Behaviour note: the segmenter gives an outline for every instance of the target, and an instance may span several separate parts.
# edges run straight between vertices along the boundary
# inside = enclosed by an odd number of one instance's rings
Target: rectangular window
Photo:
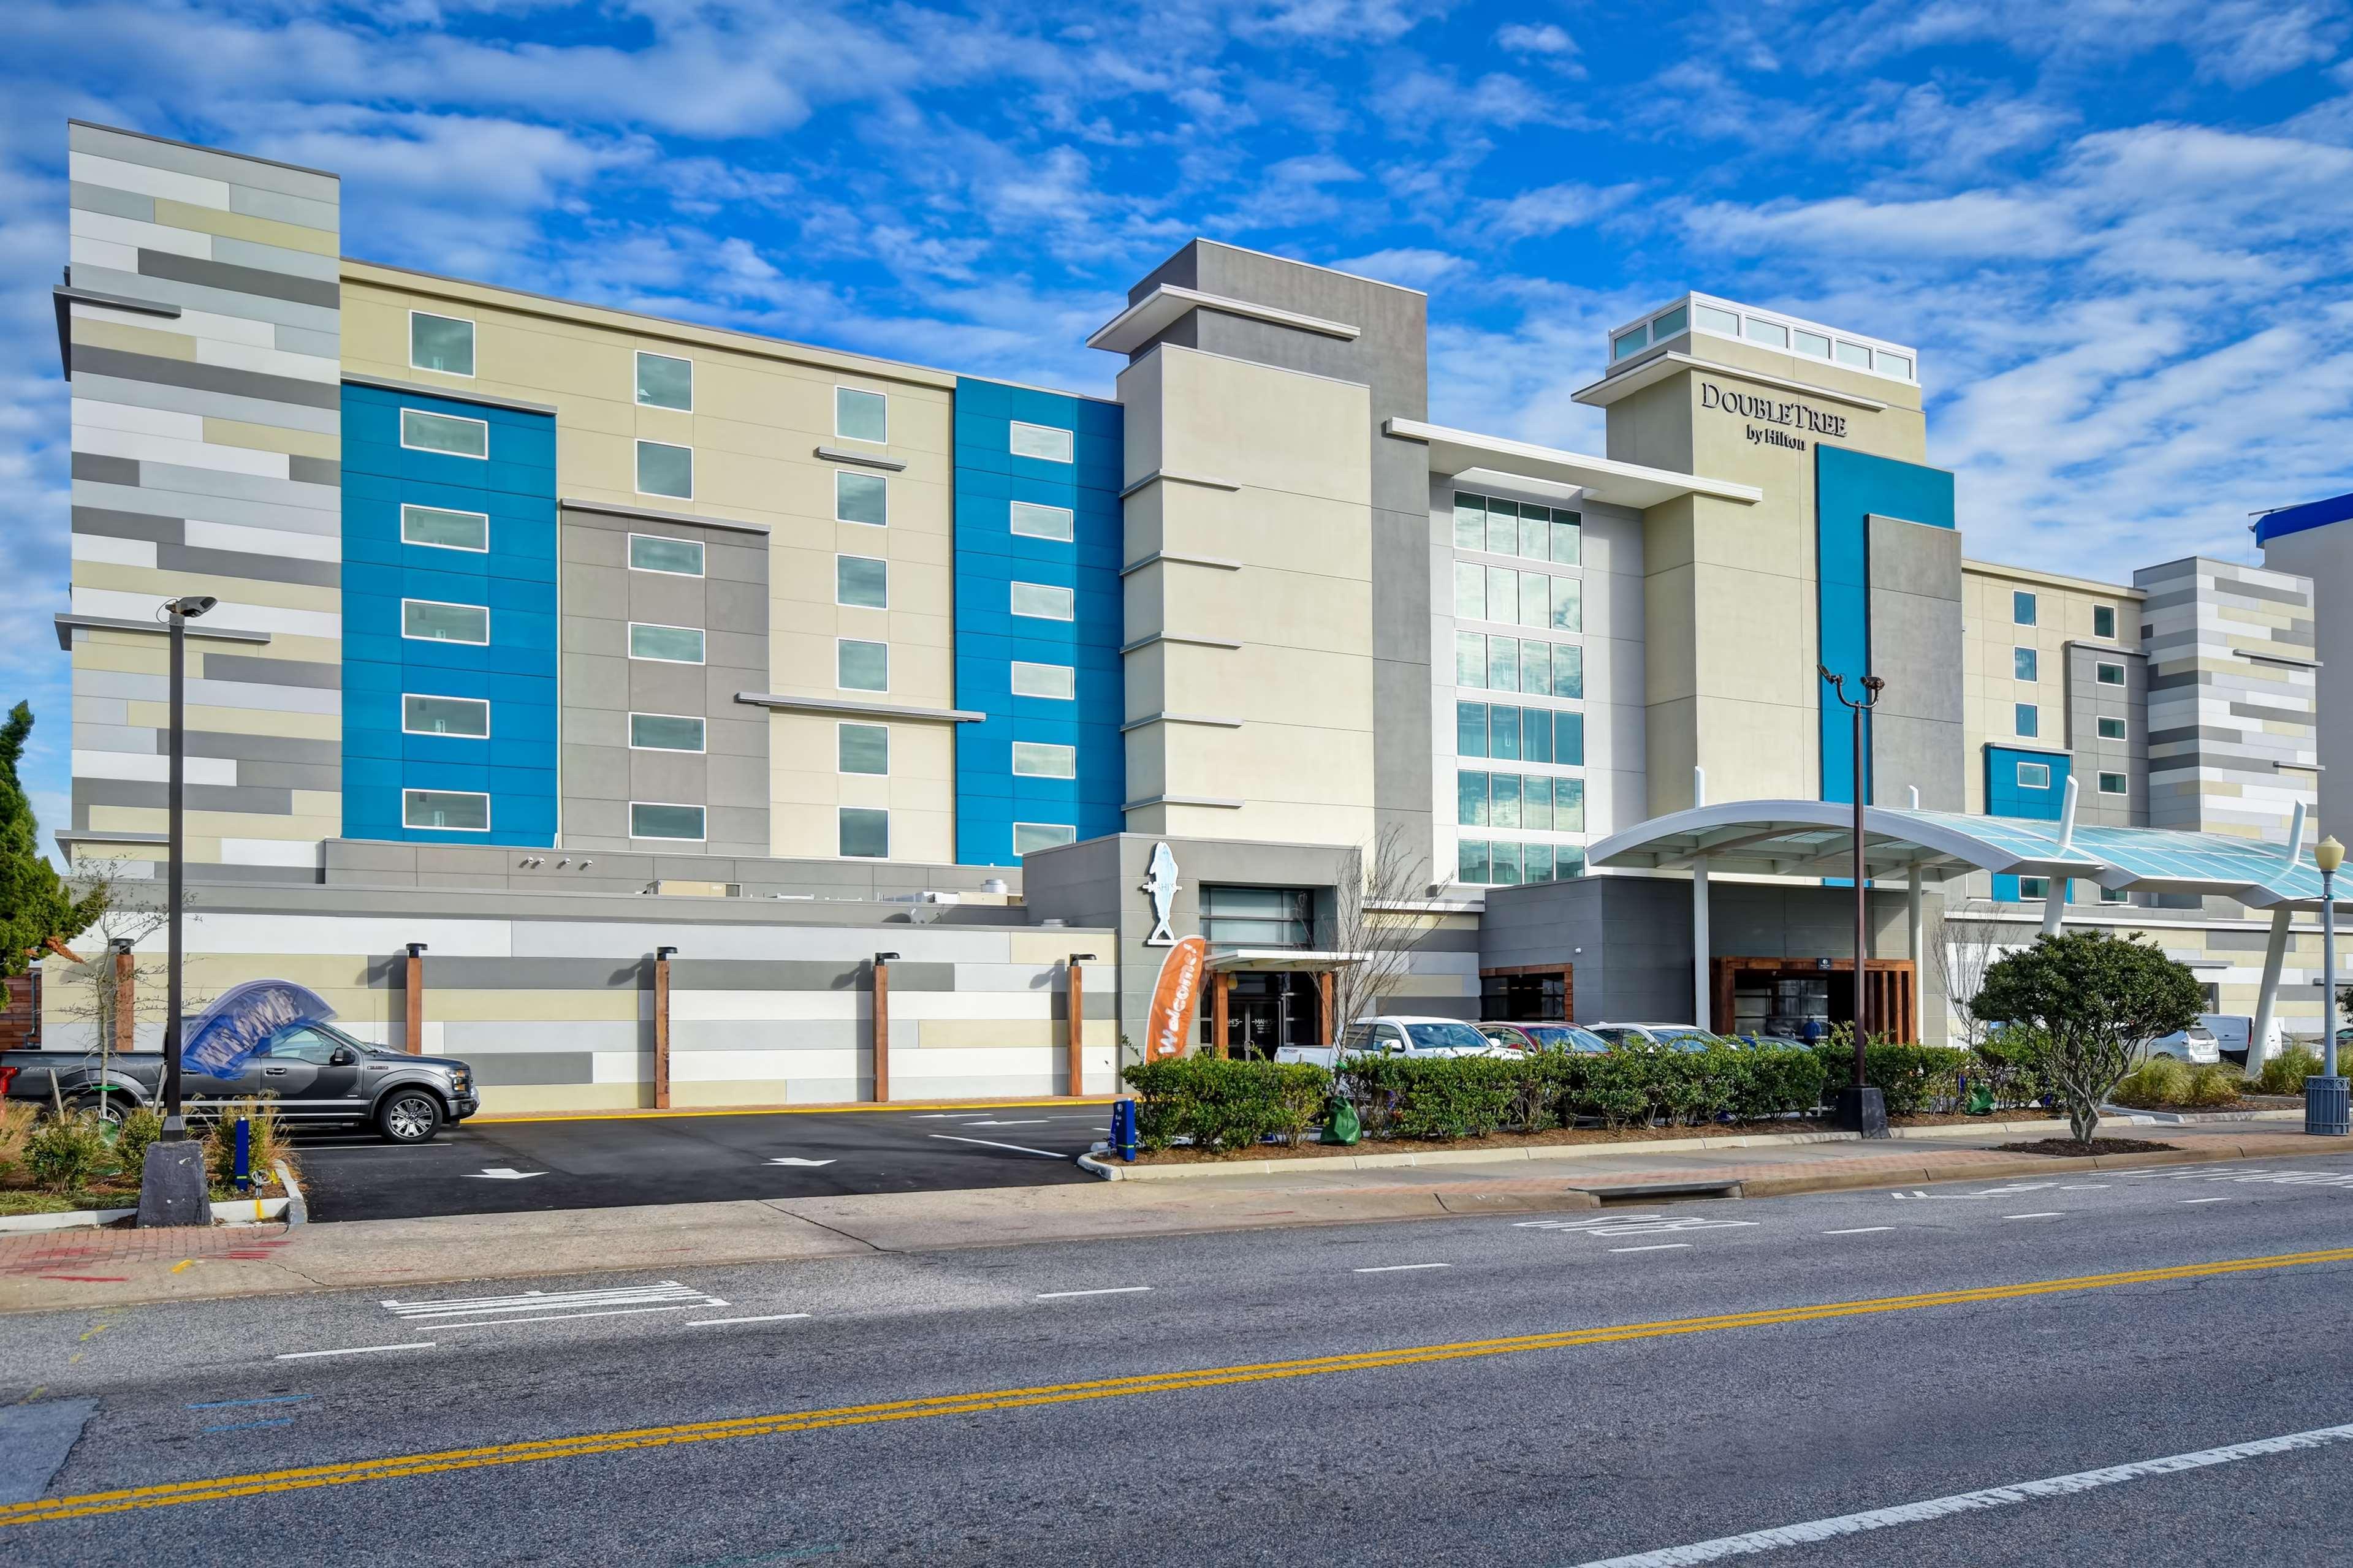
[[[2032,738],[2039,736],[2039,710],[2036,705],[2021,703],[2014,706],[2015,732],[2019,737]]]
[[[1485,529],[1484,501],[1482,496],[1459,491],[1454,494],[1454,545],[1457,550],[1480,551],[1484,549]]]
[[[630,570],[697,577],[704,576],[705,546],[701,542],[667,537],[629,533],[628,540],[628,563]]]
[[[1465,839],[1461,842],[1459,851],[1459,879],[1465,883],[1477,885],[1488,883],[1491,861],[1488,841]]]
[[[475,374],[475,322],[411,310],[409,314],[410,334],[410,366],[470,378]]]
[[[1075,843],[1075,827],[1068,825],[1017,822],[1013,826],[1013,848],[1018,856]]]
[[[404,504],[401,510],[401,537],[404,543],[484,553],[489,549],[489,519],[487,514]]]
[[[2022,900],[2043,900],[2048,898],[2050,893],[2049,879],[2042,877],[2021,877],[2019,880],[2020,895]]]
[[[2013,678],[2022,681],[2034,681],[2038,679],[2038,655],[2036,649],[2028,647],[2013,647]]]
[[[2124,741],[2127,739],[2126,720],[2120,717],[2101,717],[2096,720],[2096,731],[2098,738],[2105,740]]]
[[[1836,343],[1835,357],[1840,363],[1867,369],[1871,367],[1871,352],[1867,346],[1841,341]]]
[[[1532,831],[1552,831],[1554,826],[1554,780],[1548,777],[1537,776],[1522,779],[1522,816],[1525,827]]]
[[[1075,748],[1069,745],[1016,741],[1011,744],[1012,772],[1018,776],[1066,779],[1075,777]]]
[[[406,638],[485,646],[490,642],[489,611],[485,606],[403,599],[402,604],[402,636]]]
[[[1522,646],[1517,639],[1500,637],[1489,637],[1489,666],[1486,684],[1492,689],[1515,691],[1520,689],[1517,649]]]
[[[700,665],[705,661],[705,635],[703,629],[631,622],[628,628],[628,657],[634,659]]]
[[[1524,504],[1521,508],[1518,552],[1522,556],[1539,561],[1547,559],[1549,545],[1550,512],[1548,508]]]
[[[1884,350],[1877,351],[1875,358],[1876,368],[1883,373],[1908,380],[1913,375],[1913,363],[1908,356],[1890,353]]]
[[[1490,709],[1489,726],[1489,754],[1496,760],[1518,761],[1523,759],[1523,710],[1497,705]]]
[[[451,831],[485,832],[490,828],[490,798],[488,794],[408,789],[403,791],[403,825],[408,828]]]
[[[1573,577],[1553,576],[1548,578],[1549,585],[1549,626],[1554,631],[1582,632],[1581,580]]]
[[[2022,591],[2013,591],[2013,623],[2021,626],[2033,626],[2037,624],[2037,610],[2036,596],[2033,593]]]
[[[1013,421],[1009,425],[1009,450],[1012,455],[1050,462],[1066,464],[1072,461],[1072,433],[1069,430]]]
[[[1014,661],[1010,665],[1010,690],[1012,695],[1059,700],[1070,700],[1074,699],[1075,674],[1074,667],[1050,664]]]
[[[843,689],[882,691],[888,689],[888,645],[884,643],[853,639],[837,639],[837,685]]]
[[[1540,627],[1546,625],[1550,584],[1558,581],[1544,574],[1519,573],[1519,625]]]
[[[2116,616],[2114,606],[2099,605],[2093,608],[2093,636],[2110,640],[2116,637]]]
[[[2042,790],[2050,787],[2051,773],[2049,765],[2044,763],[2021,762],[2016,764],[2016,784],[2022,789]]]
[[[1553,782],[1555,810],[1554,830],[1563,832],[1583,832],[1585,827],[1582,780],[1556,778]],[[1573,874],[1565,870],[1560,874],[1565,877]],[[1566,855],[1570,852],[1563,847],[1561,854]]]
[[[837,555],[837,604],[847,606],[882,609],[888,606],[887,564],[883,560],[849,555]]]
[[[836,470],[836,518],[838,521],[885,527],[888,521],[888,498],[887,480],[882,476]]]
[[[636,488],[638,492],[684,500],[692,500],[692,453],[690,447],[640,439],[637,441],[637,468]]]
[[[1484,569],[1486,619],[1500,624],[1513,624],[1516,618],[1518,600],[1517,574],[1505,568],[1489,567]]]
[[[632,712],[629,716],[629,748],[701,753],[706,750],[705,721],[699,717]]]
[[[1521,714],[1524,735],[1523,749],[1525,761],[1551,763],[1554,760],[1555,721],[1552,712],[1543,710],[1524,710]]]
[[[1518,885],[1521,880],[1521,844],[1512,841],[1494,841],[1491,847],[1491,879],[1495,885]]]
[[[2095,678],[2098,684],[2120,687],[2126,685],[2126,668],[2121,663],[2102,663],[2095,664]]]
[[[1830,339],[1825,335],[1797,328],[1793,332],[1793,345],[1797,352],[1813,357],[1826,359],[1830,357]]]
[[[1686,307],[1679,307],[1660,315],[1651,322],[1650,327],[1653,342],[1662,342],[1669,338],[1683,333],[1688,328],[1688,312]]]
[[[631,802],[630,806],[630,835],[633,838],[701,842],[705,838],[705,809],[702,805],[675,804]]]
[[[1482,703],[1457,702],[1457,755],[1482,758],[1488,756],[1488,706]]]
[[[1553,850],[1551,846],[1536,843],[1523,845],[1525,862],[1525,881],[1533,884],[1554,880]]]
[[[1554,714],[1555,738],[1554,761],[1556,764],[1582,766],[1585,763],[1583,713],[1564,711]]]
[[[1751,317],[1746,319],[1745,335],[1751,340],[1771,347],[1786,349],[1788,345],[1788,329],[1779,323]]]
[[[1498,773],[1491,777],[1490,825],[1496,827],[1517,829],[1521,826],[1521,777],[1513,774]]]
[[[490,732],[490,712],[488,700],[476,699],[403,694],[403,731],[407,733],[486,739]]]
[[[1613,339],[1613,359],[1623,359],[1641,351],[1648,343],[1648,330],[1646,325],[1638,327]]]
[[[2122,795],[2128,794],[2127,775],[2121,773],[2109,773],[2104,772],[2097,774],[2099,790],[2103,795]]]
[[[887,858],[889,850],[888,811],[874,808],[843,807],[839,810],[839,847],[840,855],[846,858]]]
[[[837,725],[838,771],[844,773],[870,775],[887,775],[889,767],[889,731],[886,725],[843,722]]]
[[[1487,684],[1487,639],[1482,633],[1456,632],[1456,678],[1458,685],[1472,688],[1484,688]]]
[[[1552,686],[1552,645],[1534,639],[1524,639],[1519,644],[1519,676],[1518,689],[1533,694],[1543,695],[1550,693]]]
[[[1459,619],[1485,620],[1484,599],[1485,569],[1477,564],[1457,561],[1454,564],[1455,601],[1454,613]]]
[[[1071,589],[1050,585],[1015,582],[1010,584],[1010,608],[1013,616],[1063,621],[1072,621],[1074,614],[1074,595]]]
[[[1491,498],[1486,502],[1486,551],[1491,553],[1509,555],[1516,552],[1519,535],[1519,506],[1514,502]]]
[[[636,354],[636,399],[638,405],[691,412],[692,407],[692,362],[688,359],[639,351]]]
[[[1486,826],[1489,823],[1489,774],[1483,772],[1464,770],[1458,772],[1458,809],[1457,821],[1459,825]]]
[[[401,412],[401,445],[406,448],[475,458],[488,458],[488,423],[483,420],[403,408]]]
[[[2129,904],[2131,900],[2131,893],[2125,889],[2102,888],[2100,891],[2100,902],[2110,904]]]
[[[887,442],[887,397],[882,394],[849,387],[836,387],[836,435],[841,437],[879,445]]]
[[[1581,514],[1556,510],[1553,514],[1549,538],[1549,559],[1554,564],[1579,565],[1581,560]]]
[[[1010,502],[1010,531],[1016,535],[1064,542],[1072,542],[1074,535],[1074,516],[1071,509],[1018,500]]]
[[[1734,312],[1703,303],[1693,306],[1695,323],[1700,329],[1729,337],[1737,337],[1738,318]]]
[[[1580,645],[1556,644],[1553,646],[1554,697],[1582,700],[1582,650]]]

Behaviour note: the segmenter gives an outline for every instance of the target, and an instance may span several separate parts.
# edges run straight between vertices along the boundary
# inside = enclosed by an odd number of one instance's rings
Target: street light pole
[[[1848,698],[1844,678],[1818,664],[1818,672],[1852,719],[1852,843],[1854,908],[1853,1029],[1854,1040],[1852,1080],[1840,1094],[1838,1118],[1840,1128],[1871,1138],[1888,1137],[1883,1094],[1866,1082],[1866,1049],[1868,1034],[1867,982],[1869,931],[1865,815],[1865,714],[1874,707],[1885,684],[1882,679],[1866,673],[1860,678],[1860,696]]]
[[[138,1223],[143,1226],[209,1224],[208,1194],[200,1148],[188,1142],[183,1109],[182,1065],[185,742],[185,623],[210,611],[218,601],[209,595],[188,595],[164,603],[161,612],[168,631],[167,897],[167,972],[162,1092],[164,1112],[162,1136],[145,1155]]]
[[[2336,942],[2333,885],[2334,876],[2344,861],[2345,847],[2331,835],[2315,847],[2315,860],[2321,873],[2324,946],[2324,1074],[2306,1080],[2306,1130],[2308,1134],[2342,1137],[2348,1133],[2348,1083],[2338,1071]]]

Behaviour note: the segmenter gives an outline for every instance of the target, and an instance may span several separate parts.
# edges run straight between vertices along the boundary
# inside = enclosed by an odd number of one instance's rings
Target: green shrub
[[[2244,1086],[2243,1077],[2239,1070],[2227,1063],[2218,1062],[2198,1067],[2192,1070],[2186,1104],[2199,1108],[2210,1108],[2232,1104],[2239,1099]]]
[[[216,1186],[227,1187],[234,1179],[236,1123],[242,1117],[251,1122],[249,1144],[250,1170],[257,1181],[271,1181],[274,1165],[281,1160],[291,1162],[292,1154],[274,1099],[264,1097],[221,1104],[205,1134],[205,1158],[210,1179]]]
[[[2260,1088],[2263,1093],[2274,1095],[2301,1095],[2304,1091],[2305,1079],[2319,1075],[2323,1064],[2318,1053],[2302,1047],[2295,1047],[2264,1062],[2260,1078]]]
[[[46,1191],[63,1194],[85,1188],[111,1169],[115,1161],[104,1121],[92,1112],[70,1110],[42,1122],[26,1140],[26,1164],[35,1182]]]
[[[125,1173],[135,1174],[142,1172],[145,1150],[162,1137],[163,1122],[160,1113],[151,1107],[141,1106],[125,1115],[114,1129],[114,1152]]]
[[[1966,1069],[1968,1077],[1986,1083],[1999,1106],[2031,1106],[2055,1091],[2047,1072],[2048,1043],[2042,1032],[2030,1025],[2011,1024],[1991,1032],[1976,1051],[1974,1060]]]
[[[1343,1068],[1341,1089],[1358,1108],[1361,1120],[1366,1101],[1379,1102],[1388,1136],[1415,1139],[1460,1139],[1484,1136],[1511,1124],[1514,1107],[1542,1098],[1550,1080],[1539,1063],[1485,1058],[1413,1058],[1369,1055],[1350,1059]]]
[[[1816,1053],[1801,1047],[1763,1046],[1737,1053],[1745,1069],[1730,1108],[1735,1115],[1745,1120],[1757,1120],[1810,1108],[1820,1102],[1827,1077],[1824,1063]]]
[[[1864,1081],[1881,1090],[1888,1116],[1917,1115],[1958,1100],[1959,1080],[1970,1064],[1969,1053],[1960,1049],[1883,1041],[1874,1037],[1865,1046]],[[1852,1037],[1850,1026],[1842,1025],[1812,1048],[1822,1067],[1826,1090],[1845,1086],[1852,1082]]]
[[[1122,1077],[1136,1093],[1138,1138],[1145,1149],[1165,1149],[1180,1137],[1205,1150],[1220,1151],[1255,1144],[1269,1137],[1281,1137],[1295,1146],[1314,1124],[1331,1093],[1331,1075],[1319,1066],[1229,1060],[1201,1054],[1126,1068]]]
[[[2115,1103],[2142,1109],[2166,1109],[2189,1103],[2192,1084],[2192,1074],[2186,1065],[2171,1058],[2153,1057],[2138,1064],[2116,1087],[2109,1097]]]

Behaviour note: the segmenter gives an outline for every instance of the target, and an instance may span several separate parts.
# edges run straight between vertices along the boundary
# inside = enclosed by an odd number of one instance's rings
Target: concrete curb
[[[281,1160],[273,1163],[273,1169],[288,1196],[283,1216],[289,1229],[309,1223],[307,1199],[288,1165]]]
[[[2173,1112],[2151,1110],[2103,1106],[2101,1111],[2102,1121],[2128,1119],[2140,1124],[2174,1125],[2193,1125],[2245,1122],[2303,1122],[2306,1113],[2300,1109],[2264,1110],[2249,1111],[2195,1111]]]
[[[0,1234],[101,1227],[138,1215],[136,1206],[99,1210],[69,1211],[0,1217]],[[220,1200],[210,1203],[211,1219],[217,1224],[264,1224],[285,1214],[296,1198],[282,1197]],[[280,1166],[281,1181],[286,1176]]]
[[[1502,1149],[1420,1151],[1282,1159],[1237,1160],[1169,1165],[1131,1165],[1095,1159],[1110,1148],[1103,1143],[1076,1159],[1080,1168],[1102,1179],[1115,1181],[1165,1181],[1326,1170],[1370,1170],[1536,1161],[1591,1159],[1864,1142],[1860,1134],[1842,1131],[1781,1134],[1759,1134],[1579,1144],[1523,1145]],[[1975,1139],[1994,1133],[2049,1135],[2065,1124],[2040,1118],[2031,1121],[1991,1121],[1893,1130],[1898,1140]],[[2150,1125],[2145,1118],[2128,1115],[2102,1119],[2132,1125]]]

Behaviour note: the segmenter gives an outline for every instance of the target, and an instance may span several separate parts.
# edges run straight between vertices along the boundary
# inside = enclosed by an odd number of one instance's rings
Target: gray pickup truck
[[[201,1119],[221,1102],[267,1096],[290,1125],[368,1125],[395,1143],[424,1143],[444,1126],[463,1121],[480,1107],[469,1065],[454,1058],[409,1055],[361,1042],[328,1025],[313,1024],[289,1028],[224,1079],[183,1070],[183,1104],[191,1118]],[[97,1051],[0,1050],[0,1096],[46,1106],[58,1102],[113,1115],[160,1100],[164,1060],[160,1052],[111,1053],[102,1059]]]

